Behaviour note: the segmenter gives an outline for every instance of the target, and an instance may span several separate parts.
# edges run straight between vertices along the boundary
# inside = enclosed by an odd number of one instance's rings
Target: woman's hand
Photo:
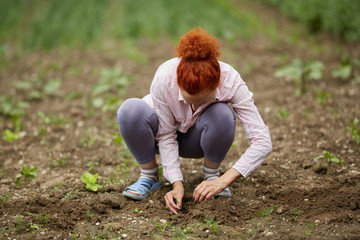
[[[240,172],[232,168],[230,168],[226,173],[219,178],[214,180],[208,181],[204,181],[199,185],[196,187],[194,191],[193,196],[195,202],[200,202],[208,200],[208,199],[216,194],[221,192],[233,182],[240,178],[241,176]]]
[[[222,179],[219,178],[214,180],[208,181],[204,181],[199,185],[195,188],[193,195],[194,201],[198,203],[204,201],[208,200],[211,197],[218,193],[222,192],[227,186],[227,184],[220,180]]]
[[[182,208],[182,201],[184,194],[184,189],[182,181],[178,181],[173,183],[173,190],[167,193],[164,198],[165,198],[166,205],[170,211],[174,213],[174,214],[178,214],[179,212]]]

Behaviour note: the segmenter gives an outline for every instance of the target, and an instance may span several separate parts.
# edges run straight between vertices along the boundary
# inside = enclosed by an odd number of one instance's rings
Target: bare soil
[[[87,99],[103,68],[120,68],[127,74],[133,74],[134,78],[124,97],[141,97],[148,93],[152,78],[159,64],[173,56],[174,46],[167,41],[156,44],[141,41],[138,46],[148,58],[148,64],[136,63],[116,54],[90,50],[57,50],[24,54],[18,57],[9,56],[8,67],[2,70],[0,77],[0,93],[4,96],[12,95],[16,101],[26,100],[29,92],[14,88],[12,84],[17,81],[40,78],[44,81],[55,78],[62,79],[62,84],[56,95],[48,96],[41,100],[31,100],[23,120],[22,138],[10,143],[0,139],[0,239],[106,239],[117,238],[166,239],[170,238],[249,239],[360,239],[360,144],[356,144],[346,130],[348,123],[360,117],[360,85],[353,81],[333,78],[330,73],[340,62],[343,55],[360,56],[359,45],[347,45],[325,36],[314,39],[304,35],[298,42],[292,43],[285,37],[275,41],[259,36],[249,39],[240,39],[230,44],[222,44],[223,60],[231,64],[239,71],[253,93],[255,102],[265,122],[270,130],[273,143],[273,151],[261,167],[247,179],[240,180],[231,185],[232,198],[215,198],[200,204],[195,204],[192,200],[193,188],[202,181],[201,159],[181,159],[185,182],[184,210],[177,217],[165,209],[163,197],[171,188],[169,184],[142,201],[131,201],[120,194],[126,186],[137,179],[139,172],[134,160],[128,153],[125,147],[111,141],[116,130],[115,111],[102,112],[87,105]],[[285,58],[318,59],[325,64],[324,79],[308,81],[308,92],[300,96],[295,96],[296,83],[273,77],[273,73],[286,62]],[[111,184],[94,193],[86,190],[80,176],[85,172],[99,173],[99,182],[108,181],[120,163],[126,164],[129,172],[126,183]],[[234,144],[222,165],[222,173],[230,168],[247,148],[247,140],[239,122]],[[42,123],[37,111],[43,111],[46,115],[63,116],[67,123],[58,126],[51,124],[46,126],[47,134],[46,139],[38,133]],[[25,163],[37,168],[37,178],[27,184],[23,180],[17,189],[15,185],[15,176],[20,172]],[[313,161],[324,151],[328,151],[342,160],[344,166],[323,160]],[[315,88],[330,93],[331,97],[322,105],[315,101]],[[1,130],[12,128],[11,119],[2,116],[0,123]],[[276,114],[281,107],[286,107],[289,113],[288,119],[277,118]],[[83,94],[81,98],[69,100],[65,97],[74,92]],[[96,139],[93,144],[87,144],[94,135]],[[287,29],[289,22],[283,22],[283,29]],[[270,10],[261,9],[271,15]],[[65,159],[62,165],[59,159]]]

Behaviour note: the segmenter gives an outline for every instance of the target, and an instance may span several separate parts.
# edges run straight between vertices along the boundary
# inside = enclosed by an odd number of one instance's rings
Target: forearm
[[[219,179],[224,185],[226,187],[227,187],[235,181],[241,177],[242,177],[241,173],[233,168],[231,168],[223,174]]]

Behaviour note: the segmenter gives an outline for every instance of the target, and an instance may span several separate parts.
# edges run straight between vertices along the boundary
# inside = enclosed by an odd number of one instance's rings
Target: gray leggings
[[[210,105],[201,113],[198,121],[185,133],[177,132],[177,140],[179,144],[179,156],[186,158],[197,158],[206,157],[208,160],[219,163],[224,159],[233,142],[235,134],[236,118],[230,108],[224,103],[219,102]],[[117,120],[119,127],[120,133],[129,150],[139,164],[144,164],[154,159],[157,152],[157,143],[155,138],[158,128],[158,119],[155,112],[144,100],[136,98],[129,98],[122,104],[117,113]]]

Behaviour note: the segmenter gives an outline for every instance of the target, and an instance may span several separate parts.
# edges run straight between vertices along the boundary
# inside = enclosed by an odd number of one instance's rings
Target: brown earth
[[[129,171],[128,178],[123,173],[122,178],[130,183],[137,179],[139,171],[134,161],[125,148],[112,141],[113,133],[117,133],[115,116],[116,110],[103,112],[86,104],[92,88],[99,78],[102,68],[120,68],[127,74],[135,76],[123,97],[141,97],[147,93],[154,73],[159,64],[173,56],[174,46],[167,41],[156,44],[141,41],[138,46],[148,60],[145,64],[137,63],[115,53],[89,50],[76,51],[60,50],[24,54],[17,57],[7,56],[8,66],[2,69],[0,77],[0,92],[2,96],[12,96],[16,101],[25,100],[31,104],[23,117],[22,138],[10,143],[0,139],[0,239],[75,239],[148,238],[165,239],[169,238],[250,239],[360,239],[360,145],[355,143],[349,132],[345,132],[349,122],[360,117],[360,85],[352,80],[342,80],[331,77],[331,72],[340,62],[343,55],[360,57],[358,44],[346,45],[327,36],[310,37],[306,33],[294,44],[287,35],[292,23],[281,18],[280,41],[259,36],[249,39],[240,39],[231,44],[222,44],[223,60],[231,64],[239,71],[253,93],[255,102],[271,133],[274,150],[261,167],[247,179],[238,181],[230,186],[234,198],[216,198],[200,204],[192,203],[192,190],[202,181],[201,159],[181,159],[185,182],[184,210],[177,217],[165,209],[163,197],[172,187],[168,184],[143,201],[137,202],[124,198],[121,193],[128,183],[111,184],[94,193],[86,190],[80,175],[93,169],[93,173],[99,173],[99,182],[108,181],[120,163],[125,164]],[[321,60],[325,64],[324,77],[320,80],[312,80],[307,84],[308,92],[298,97],[294,95],[297,84],[273,77],[273,73],[289,59]],[[12,83],[29,79],[46,81],[54,78],[62,79],[62,84],[56,95],[47,96],[40,100],[27,100],[29,91],[14,88]],[[234,144],[222,165],[222,173],[230,168],[247,148],[247,139],[239,123]],[[15,185],[14,178],[20,172],[25,162],[37,169],[37,177],[27,185],[23,180],[18,189]],[[65,118],[65,124],[49,124],[45,126],[47,136],[37,134],[43,125],[37,111]],[[312,160],[326,150],[341,159],[344,166],[321,159],[317,161]],[[315,88],[330,93],[331,97],[322,106],[315,101]],[[1,130],[13,128],[10,117],[2,117],[0,123]],[[288,119],[280,119],[275,116],[279,109],[285,106],[290,114]],[[66,100],[69,93],[82,93],[79,99]],[[273,11],[265,8],[263,19],[271,18]],[[97,138],[90,145],[91,137]],[[111,89],[113,95],[117,90]]]

